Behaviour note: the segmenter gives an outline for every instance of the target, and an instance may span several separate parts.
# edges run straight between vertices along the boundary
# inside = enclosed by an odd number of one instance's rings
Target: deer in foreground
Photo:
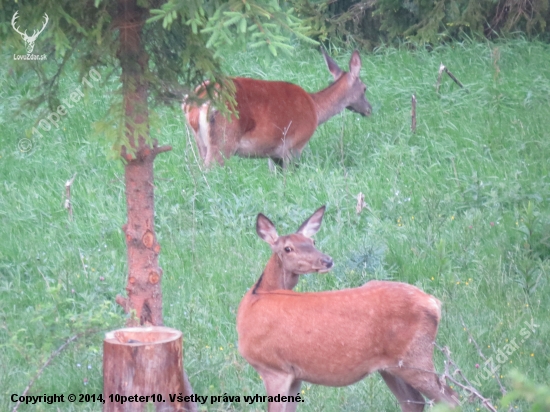
[[[313,272],[326,273],[334,266],[332,258],[316,249],[311,238],[320,228],[325,209],[324,205],[304,222],[295,234],[279,236],[272,222],[261,213],[257,218],[256,229],[258,236],[270,245],[273,253],[259,279],[243,298],[238,309],[237,324],[239,352],[262,377],[268,396],[295,396],[299,394],[302,381],[328,386],[345,386],[353,384],[373,372],[378,372],[397,399],[403,412],[415,412],[424,410],[425,402],[423,395],[436,402],[445,402],[453,406],[458,404],[455,392],[440,381],[433,365],[433,349],[441,314],[441,301],[409,284],[387,281],[370,281],[358,288],[310,293],[299,293],[292,291],[301,275]],[[296,411],[297,402],[273,403],[268,404],[268,412]]]
[[[198,106],[185,100],[182,106],[188,123],[194,134],[197,146],[207,168],[214,160],[223,166],[224,160],[234,155],[245,157],[265,157],[286,168],[290,161],[298,158],[317,127],[346,108],[365,116],[370,115],[372,108],[365,96],[366,86],[359,77],[361,66],[361,59],[357,50],[352,54],[349,64],[349,72],[342,71],[333,59],[322,50],[325,61],[334,79],[331,85],[316,93],[309,93],[297,85],[280,81],[268,81],[246,78],[232,78],[236,91],[235,98],[238,117],[234,114],[228,119],[208,102]],[[199,98],[205,98],[207,94],[205,87],[210,83],[206,82],[198,87],[195,92]]]

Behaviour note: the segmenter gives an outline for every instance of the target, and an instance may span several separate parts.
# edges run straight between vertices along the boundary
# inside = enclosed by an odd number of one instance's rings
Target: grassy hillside
[[[268,172],[267,161],[234,158],[206,173],[197,164],[198,153],[179,109],[156,108],[152,134],[163,144],[171,144],[174,151],[160,155],[155,163],[157,232],[162,251],[165,324],[185,332],[185,364],[196,393],[203,395],[234,395],[265,394],[259,375],[238,355],[235,316],[241,297],[260,275],[271,251],[256,235],[254,227],[258,211],[270,217],[282,235],[295,230],[319,205],[328,205],[323,225],[316,237],[318,248],[334,258],[336,266],[329,274],[304,276],[296,290],[315,291],[359,286],[370,279],[391,279],[411,283],[438,297],[445,305],[437,343],[449,346],[455,360],[488,398],[501,398],[496,380],[482,378],[483,363],[467,332],[474,336],[488,358],[514,339],[519,348],[496,365],[507,386],[506,375],[515,367],[539,384],[550,382],[550,207],[550,46],[518,41],[512,43],[453,45],[427,52],[384,49],[363,56],[362,79],[370,86],[367,95],[373,106],[373,116],[364,119],[348,111],[321,125],[304,151],[299,168],[275,175]],[[122,164],[106,159],[108,144],[92,136],[92,124],[104,114],[114,84],[95,84],[55,128],[39,137],[28,132],[45,113],[13,117],[10,111],[33,87],[2,69],[0,155],[0,359],[0,410],[11,408],[10,394],[21,393],[47,358],[71,336],[88,331],[53,360],[33,386],[29,394],[102,393],[102,339],[105,331],[124,325],[124,315],[113,299],[124,290],[126,279],[124,238],[120,227],[126,221]],[[326,86],[330,76],[318,51],[297,49],[296,56],[266,63],[250,52],[226,58],[229,74],[295,82],[311,92]],[[347,388],[328,388],[304,384],[302,411],[398,410],[396,402],[377,374]],[[466,85],[463,90],[445,75],[438,95],[434,86],[441,61]],[[71,193],[75,218],[71,222],[63,205],[64,184],[76,173]],[[265,410],[264,406],[239,403],[208,406],[208,410]],[[417,133],[410,132],[410,99],[417,94]],[[62,81],[67,98],[82,81],[76,73]],[[65,404],[20,407],[21,411],[71,409]],[[357,193],[363,192],[368,206],[358,215],[355,210]],[[100,404],[73,404],[72,409],[101,410]],[[333,57],[346,68],[350,49]],[[466,412],[482,409],[479,403],[465,405]],[[436,354],[437,369],[443,371],[443,357]],[[526,321],[535,332],[525,336]],[[526,410],[526,404],[518,403],[516,410]]]

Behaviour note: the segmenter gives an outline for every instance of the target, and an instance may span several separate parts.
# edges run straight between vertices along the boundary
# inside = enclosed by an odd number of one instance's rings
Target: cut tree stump
[[[154,402],[156,411],[168,412],[179,411],[189,411],[193,409],[184,399],[183,343],[182,332],[171,328],[159,326],[151,327],[125,328],[114,331],[108,332],[104,340],[103,371],[104,384],[103,395],[105,402],[103,412],[136,411],[143,411],[147,403]]]

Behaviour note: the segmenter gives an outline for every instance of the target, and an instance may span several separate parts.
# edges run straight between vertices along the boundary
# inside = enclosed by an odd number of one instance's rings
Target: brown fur
[[[410,284],[384,281],[371,281],[359,288],[313,293],[298,293],[290,290],[296,285],[299,275],[310,272],[328,271],[332,266],[332,259],[315,248],[310,237],[319,228],[324,211],[324,207],[314,213],[295,234],[279,237],[270,221],[262,215],[258,216],[257,233],[272,246],[273,253],[259,281],[245,295],[238,310],[237,323],[240,353],[262,376],[269,396],[282,395],[296,396],[302,381],[329,386],[345,386],[357,382],[370,373],[379,371],[387,384],[399,401],[403,412],[422,411],[424,406],[423,394],[430,399],[456,405],[452,389],[440,383],[433,364],[433,347],[441,314],[441,301]],[[269,411],[296,411],[296,403],[269,403]]]
[[[350,60],[350,72],[343,72],[330,57],[323,52],[327,65],[335,80],[333,84],[320,92],[311,94],[294,84],[278,81],[268,81],[245,78],[232,78],[236,91],[235,98],[237,105],[238,117],[233,114],[229,120],[211,106],[209,102],[200,106],[185,102],[182,107],[189,125],[195,136],[198,148],[206,166],[210,166],[213,160],[223,165],[225,159],[233,155],[244,157],[267,157],[285,166],[293,159],[299,157],[303,149],[319,125],[346,108],[364,115],[371,114],[371,107],[365,96],[366,87],[359,78],[361,63],[359,54],[356,50]],[[201,99],[206,96],[204,88],[200,86],[195,92]]]

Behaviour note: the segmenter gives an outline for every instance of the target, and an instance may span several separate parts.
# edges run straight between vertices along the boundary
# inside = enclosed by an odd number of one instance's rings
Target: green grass
[[[540,325],[497,370],[504,377],[515,367],[539,384],[550,382],[550,240],[550,47],[546,44],[517,41],[495,44],[454,44],[428,52],[384,49],[363,55],[362,79],[370,86],[367,95],[375,110],[369,119],[346,111],[319,128],[303,153],[299,168],[272,176],[265,160],[232,159],[204,174],[195,161],[196,148],[179,109],[155,108],[159,121],[151,131],[162,144],[172,144],[173,151],[159,156],[155,162],[157,234],[162,248],[160,264],[163,269],[164,317],[166,325],[184,331],[185,368],[198,395],[245,395],[265,392],[257,373],[238,355],[235,316],[241,297],[259,276],[269,256],[269,247],[255,235],[255,216],[261,211],[274,221],[281,235],[295,230],[320,204],[328,205],[323,225],[316,237],[318,248],[335,258],[336,268],[329,274],[304,276],[296,290],[314,291],[358,286],[372,278],[400,280],[419,286],[443,301],[444,311],[438,337],[439,344],[448,346],[467,377],[480,380],[476,364],[484,365],[462,325],[462,319],[487,356],[493,356],[511,340],[521,341],[524,322]],[[126,255],[121,226],[126,222],[122,164],[106,160],[107,144],[92,137],[92,122],[104,115],[112,83],[88,91],[85,98],[60,122],[61,129],[44,133],[44,138],[32,137],[32,150],[22,153],[17,144],[43,115],[37,112],[14,118],[9,110],[32,89],[2,70],[0,170],[0,296],[0,409],[9,410],[11,393],[20,394],[53,351],[74,334],[92,329],[99,331],[81,337],[50,363],[29,394],[102,393],[102,339],[104,332],[124,325],[125,317],[113,298],[125,293]],[[231,74],[292,81],[313,92],[326,85],[330,77],[319,52],[300,49],[294,58],[265,63],[249,52],[226,58],[227,71]],[[305,384],[302,411],[398,410],[397,404],[377,374],[347,388],[329,388]],[[461,89],[446,76],[437,95],[434,86],[441,61],[461,80],[466,89]],[[70,222],[62,204],[65,183],[77,172],[72,191],[74,221]],[[495,401],[501,397],[495,379],[481,380],[480,390]],[[265,410],[264,405],[219,404],[207,410]],[[416,93],[418,125],[415,135],[410,132],[410,99]],[[70,410],[66,405],[21,406],[20,410]],[[64,92],[69,94],[79,81],[77,74],[64,79]],[[368,208],[356,215],[356,195],[363,191]],[[74,404],[73,410],[100,410],[100,405]],[[334,57],[346,68],[350,50]],[[480,403],[465,405],[465,411],[479,410]],[[436,354],[437,369],[443,371],[443,358]],[[497,63],[493,57],[495,47],[501,54]],[[517,411],[528,407],[520,402]]]

